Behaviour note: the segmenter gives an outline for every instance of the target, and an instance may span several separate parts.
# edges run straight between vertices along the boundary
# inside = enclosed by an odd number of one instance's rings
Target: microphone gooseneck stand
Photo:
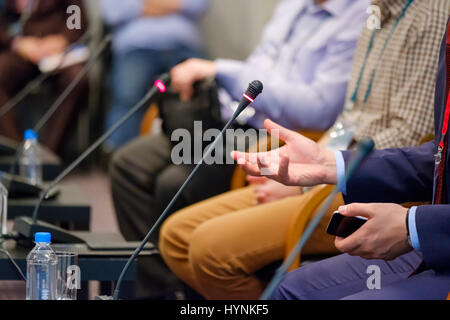
[[[194,168],[183,184],[172,199],[163,212],[151,228],[139,246],[127,262],[120,275],[115,288],[113,298],[115,300],[119,299],[120,287],[127,272],[132,263],[144,248],[153,233],[160,225],[164,220],[184,190],[203,163],[207,157],[209,157],[215,147],[223,138],[226,131],[233,123],[239,115],[263,90],[263,84],[259,81],[253,81],[247,90],[244,94],[240,104],[232,117],[224,127],[219,135],[209,147],[199,162]]]
[[[163,74],[155,83],[155,84],[141,100],[131,109],[113,126],[105,133],[100,137],[89,147],[49,184],[49,185],[45,190],[41,192],[39,199],[34,209],[32,217],[18,217],[15,219],[14,228],[17,232],[26,238],[31,238],[34,232],[39,232],[39,228],[46,228],[47,232],[52,227],[50,224],[46,224],[37,220],[40,207],[42,203],[46,198],[47,194],[96,149],[108,138],[115,132],[131,117],[144,106],[146,106],[156,93],[160,92],[164,92],[164,87],[167,86],[170,81],[170,76],[167,74]],[[62,232],[58,227],[58,232]]]

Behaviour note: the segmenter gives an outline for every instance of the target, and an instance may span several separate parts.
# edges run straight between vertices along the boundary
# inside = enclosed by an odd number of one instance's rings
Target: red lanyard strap
[[[444,140],[448,130],[450,111],[450,98],[449,94],[450,86],[450,22],[448,26],[448,27],[446,43],[446,58],[447,72],[446,76],[447,78],[446,85],[447,99],[446,106],[444,114],[444,119],[442,129],[442,133],[441,140],[439,145],[442,149],[444,146]]]

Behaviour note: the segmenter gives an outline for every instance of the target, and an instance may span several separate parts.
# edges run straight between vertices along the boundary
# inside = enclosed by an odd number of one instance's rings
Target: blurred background
[[[111,84],[111,75],[113,67],[113,46],[109,45],[94,65],[89,70],[85,79],[88,89],[78,94],[82,97],[75,102],[74,111],[67,115],[67,126],[59,131],[50,125],[38,139],[50,149],[61,159],[63,166],[73,160],[107,129],[107,117],[111,110],[113,91]],[[227,58],[243,60],[248,56],[258,43],[261,37],[261,31],[271,16],[278,0],[210,0],[208,9],[201,17],[199,23],[203,56],[210,58]],[[113,211],[107,167],[113,150],[107,150],[103,148],[87,159],[78,170],[64,180],[63,184],[77,184],[86,196],[91,205],[91,213],[90,230],[96,232],[118,232],[117,222]],[[50,81],[45,81],[32,90],[30,94],[14,108],[15,117],[7,115],[0,120],[2,128],[18,121],[20,129],[31,128],[44,117],[59,95],[76,76],[77,71],[69,75],[67,81],[60,81],[56,78],[56,85]],[[112,28],[105,21],[100,0],[86,0],[81,2],[83,7],[83,30],[89,29],[90,37],[86,44],[92,54]],[[23,299],[25,292],[23,282],[0,281],[0,299]],[[8,75],[14,76],[20,73],[25,64],[24,59],[17,61],[18,67],[13,67],[8,57],[0,60],[0,67],[5,75],[2,85],[6,88],[11,79]],[[17,79],[16,87],[4,93],[3,107],[32,80],[38,78],[38,73],[30,69],[28,79]],[[28,1],[5,0],[0,2],[3,12],[2,23],[10,34],[16,23],[10,23],[11,15],[8,11],[8,5],[14,4],[19,5]],[[16,52],[27,49],[28,43],[23,42],[18,44],[14,43],[10,46],[17,46]],[[25,16],[12,11],[12,21],[18,21]],[[26,25],[23,30],[13,32],[39,32]],[[12,53],[4,49],[4,56]],[[54,141],[53,145],[46,145],[50,141]],[[34,22],[33,15],[29,23]],[[96,290],[94,285],[91,290]]]

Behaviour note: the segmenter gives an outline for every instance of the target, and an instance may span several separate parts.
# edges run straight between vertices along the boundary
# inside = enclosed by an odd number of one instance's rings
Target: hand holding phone
[[[361,227],[367,220],[367,218],[358,216],[359,217],[347,217],[341,214],[337,210],[333,214],[331,219],[327,228],[327,232],[328,234],[340,237],[345,238],[349,236]]]

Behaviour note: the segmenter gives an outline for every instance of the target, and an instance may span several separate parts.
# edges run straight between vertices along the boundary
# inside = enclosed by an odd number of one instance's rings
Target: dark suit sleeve
[[[367,158],[347,183],[347,191],[344,199],[346,203],[357,202],[367,203],[374,202],[385,202],[398,203],[424,201],[431,201],[433,188],[434,163],[435,142],[430,142],[413,148],[376,150]],[[353,151],[343,151],[345,161],[347,164]]]
[[[347,187],[347,194],[344,198],[346,203],[357,202],[367,203],[372,202],[388,202],[397,203],[421,201],[431,201],[433,185],[434,156],[435,144],[431,142],[415,148],[385,150],[375,151],[362,165],[348,182]],[[450,205],[426,205],[417,207],[416,214],[416,226],[419,239],[420,248],[427,266],[439,272],[450,272]],[[346,151],[343,156],[347,163],[352,153]]]
[[[419,239],[420,250],[423,254],[425,262],[428,267],[441,272],[450,272],[450,266],[450,205],[428,205],[418,207],[416,211],[416,226]]]

